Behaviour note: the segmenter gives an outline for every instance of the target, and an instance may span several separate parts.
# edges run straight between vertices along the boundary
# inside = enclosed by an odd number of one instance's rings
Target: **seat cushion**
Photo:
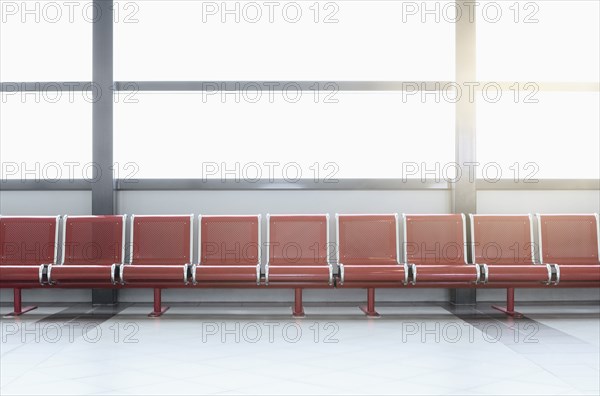
[[[425,282],[447,282],[470,283],[476,283],[479,279],[479,268],[475,265],[425,265],[421,264],[416,266],[416,283]]]
[[[287,282],[321,282],[328,283],[332,280],[329,266],[319,265],[272,265],[268,267],[267,276],[268,283]]]
[[[19,283],[26,282],[40,283],[40,272],[42,267],[35,265],[36,266],[14,265],[4,265],[0,267],[0,284],[15,282]]]
[[[547,266],[543,265],[526,264],[520,265],[500,265],[488,264],[488,283],[501,282],[535,282],[546,283],[550,282],[551,275]]]
[[[371,264],[365,265],[343,264],[343,283],[354,282],[393,282],[406,283],[407,279],[407,273],[403,265],[394,264],[392,265],[377,265]]]
[[[80,282],[84,283],[88,282],[97,283],[95,282],[113,284],[113,266],[105,265],[73,265],[53,265],[49,266],[48,275],[49,281],[56,284],[65,283],[76,283]]]
[[[180,283],[185,284],[188,282],[187,265],[125,265],[121,267],[121,281],[125,283],[146,282],[159,282]]]
[[[558,265],[560,274],[559,282],[577,282],[581,281],[596,282],[600,282],[600,265],[579,265],[575,264],[571,265],[566,265],[562,264]]]
[[[239,281],[244,282],[252,282],[256,283],[260,281],[260,267],[256,265],[206,265],[202,264],[195,266],[193,271],[194,275],[193,279],[194,283],[211,282],[235,282]]]

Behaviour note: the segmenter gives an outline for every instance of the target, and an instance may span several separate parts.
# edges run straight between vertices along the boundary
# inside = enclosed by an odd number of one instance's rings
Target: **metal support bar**
[[[154,292],[153,311],[147,316],[152,317],[159,317],[166,312],[166,311],[170,308],[166,306],[164,307],[162,306],[161,295],[162,289],[158,288],[154,288]]]
[[[367,305],[365,306],[360,306],[360,309],[369,317],[380,317],[380,315],[376,312],[375,307],[375,289],[373,288],[367,288]]]
[[[114,214],[115,205],[114,201],[115,197],[113,185],[113,96],[113,0],[94,0],[93,39],[93,84],[97,91],[92,106],[92,116],[93,120],[92,133],[92,150],[94,166],[92,189],[92,215],[109,215]],[[92,293],[92,304],[115,304],[118,300],[118,290],[110,290],[94,289]]]
[[[476,81],[476,24],[475,15],[468,18],[461,18],[455,23],[456,39],[455,59],[456,77],[456,82],[463,87],[465,83]],[[466,95],[462,95],[456,104],[455,145],[455,161],[465,167],[475,163],[476,138],[475,129],[476,122],[475,103]],[[476,213],[477,208],[476,201],[477,194],[475,179],[464,175],[455,182],[452,192],[452,204],[454,213]],[[452,289],[451,294],[451,304],[476,304],[476,290]],[[467,233],[467,243],[469,243],[470,233]]]
[[[37,306],[32,306],[22,307],[22,288],[14,288],[14,300],[13,298],[14,311],[4,316],[9,317],[19,316],[25,313],[37,308]]]
[[[409,190],[416,191],[439,190],[450,190],[451,186],[448,182],[442,181],[411,179],[384,179],[370,178],[368,179],[339,179],[334,182],[327,182],[304,179],[292,182],[281,179],[267,180],[257,182],[213,179],[204,180],[200,179],[114,179],[114,187],[115,191],[152,191],[165,190],[169,191],[178,190],[192,191],[213,190],[392,190]],[[600,183],[599,179],[540,179],[534,182],[515,182],[511,180],[502,180],[494,182],[479,179],[476,183],[478,191],[485,190],[493,191],[512,190],[520,191],[541,190],[600,190]],[[0,188],[4,191],[70,191],[88,191],[92,190],[93,181],[81,179],[51,181],[45,180],[31,180],[7,179],[0,181]]]
[[[522,318],[523,314],[515,311],[515,298],[514,296],[515,292],[514,288],[507,288],[507,303],[506,307],[503,307],[494,305],[491,307],[502,312],[509,316],[516,318]]]
[[[295,296],[294,301],[293,316],[296,317],[304,317],[305,315],[303,307],[303,289],[301,288],[295,288]]]
[[[228,92],[244,90],[285,90],[291,87],[304,91],[313,91],[317,88],[321,90],[352,91],[430,91],[453,90],[454,86],[452,81],[308,81],[304,80],[292,81],[287,81],[121,81],[115,82],[115,90],[120,91],[143,92],[181,92],[224,91]]]
[[[0,92],[7,94],[11,94],[21,92],[71,92],[88,91],[92,90],[93,85],[92,82],[86,81],[85,82],[79,81],[72,81],[70,82],[4,82],[0,83]]]

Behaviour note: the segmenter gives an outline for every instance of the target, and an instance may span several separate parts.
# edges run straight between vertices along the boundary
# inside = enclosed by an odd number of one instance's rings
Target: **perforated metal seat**
[[[414,285],[440,284],[457,285],[472,285],[478,283],[481,279],[481,272],[478,264],[467,264],[465,251],[466,239],[465,219],[463,214],[443,214],[441,215],[403,215],[404,224],[405,254],[405,262],[411,267],[412,275],[409,281]]]
[[[124,251],[126,215],[114,216],[63,216],[63,237],[61,265],[51,265],[48,269],[48,283],[59,286],[79,284],[92,286],[96,284],[109,285],[117,283],[115,278],[117,266],[123,263]]]
[[[329,215],[267,215],[268,229],[268,257],[265,272],[266,284],[277,283],[284,283],[297,284],[303,282],[333,284],[333,269],[329,259]]]
[[[191,264],[193,250],[193,215],[163,216],[132,216],[131,221],[130,256],[128,264],[121,266],[120,279],[122,284],[147,284],[151,287],[157,287],[163,284],[173,283],[178,284],[187,284],[189,280],[188,268]]]
[[[47,283],[46,272],[49,265],[57,263],[59,216],[22,217],[10,216],[0,216],[0,288],[13,288],[14,296],[13,301],[14,311],[6,316],[17,316],[38,308],[34,306],[22,307],[22,288],[32,288],[41,287]]]
[[[217,283],[226,282],[252,282],[260,285],[260,215],[252,216],[199,216],[200,231],[198,240],[200,249],[199,258],[199,263],[193,267],[192,272],[193,284]]]
[[[472,256],[475,263],[484,265],[484,276],[483,283],[488,283],[492,286],[499,283],[510,284],[516,287],[527,283],[542,284],[551,284],[553,281],[551,265],[536,265],[534,261],[534,248],[532,223],[530,215],[470,215],[472,238]]]
[[[406,265],[400,264],[398,236],[398,223],[397,214],[388,214],[386,215],[336,215],[338,242],[338,260],[340,285],[350,285],[357,283],[374,286],[382,282],[396,283],[404,286],[408,281],[408,269]]]
[[[587,282],[600,283],[600,276],[598,214],[541,215],[537,214],[540,245],[540,259],[541,263],[555,264],[557,272],[557,283],[560,282],[564,286],[569,284],[575,286],[580,283]]]
[[[43,275],[46,265],[54,264],[57,259],[59,216],[47,217],[14,217],[0,216],[0,285],[5,288],[14,286],[29,287],[39,286],[44,283]]]

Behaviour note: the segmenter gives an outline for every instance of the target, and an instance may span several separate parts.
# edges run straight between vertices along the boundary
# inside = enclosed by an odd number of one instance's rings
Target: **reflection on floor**
[[[147,304],[122,304],[117,307],[63,306],[45,305],[18,318],[3,318],[0,369],[0,395],[23,394],[120,394],[236,394],[247,395],[365,394],[382,395],[405,394],[441,395],[504,394],[567,395],[600,393],[600,307],[596,304],[577,303],[545,305],[540,304],[518,305],[525,318],[515,320],[491,309],[488,304],[462,308],[417,304],[378,307],[381,318],[370,319],[354,306],[305,306],[306,318],[292,319],[289,307],[176,304],[161,318],[146,318],[150,308]],[[11,306],[3,305],[0,310],[3,315],[11,311]]]

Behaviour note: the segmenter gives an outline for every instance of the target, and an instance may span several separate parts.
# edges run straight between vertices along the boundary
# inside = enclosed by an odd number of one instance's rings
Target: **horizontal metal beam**
[[[118,191],[187,190],[448,190],[453,186],[449,182],[422,181],[418,179],[339,179],[334,182],[314,181],[310,179],[302,179],[296,182],[278,179],[273,181],[263,180],[257,182],[213,179],[204,180],[200,179],[119,179],[114,182],[114,189]],[[511,180],[502,180],[495,182],[478,179],[476,185],[477,191],[510,190],[600,190],[600,181],[596,179],[541,179],[536,182],[515,182]],[[52,181],[44,180],[22,180],[11,179],[0,181],[0,191],[92,190],[93,181],[80,179]]]
[[[321,90],[325,92],[334,90],[339,91],[402,91],[406,90],[415,91],[435,91],[448,88],[448,84],[453,84],[449,81],[290,81],[121,81],[115,82],[115,91],[190,91],[197,92],[208,91],[212,92],[219,91],[259,90],[274,91],[290,89],[306,91],[314,91]]]
[[[419,180],[411,179],[404,181],[400,179],[342,179],[328,182],[320,181],[316,182],[310,179],[302,179],[295,182],[278,179],[270,181],[264,180],[255,182],[249,181],[243,181],[211,179],[204,180],[200,179],[120,179],[115,181],[114,189],[118,191],[134,191],[171,190],[175,191],[188,190],[429,190],[433,189],[446,190],[450,188],[448,182],[423,182]],[[42,180],[38,181],[32,180],[5,180],[0,183],[0,190],[12,191],[57,190],[91,190],[94,182],[86,180],[78,179],[74,180],[46,181]]]
[[[516,182],[512,180],[500,180],[495,182],[478,179],[476,185],[477,190],[483,191],[488,190],[600,190],[600,180],[596,179],[540,179],[536,181],[532,181],[526,182],[522,181]]]
[[[81,179],[49,181],[50,180],[29,180],[9,179],[0,181],[0,191],[49,191],[54,190],[58,191],[63,190],[70,190],[74,191],[89,190],[91,191],[93,182],[88,180]]]
[[[244,180],[237,181],[233,180],[222,181],[218,179],[139,179],[135,181],[129,180],[118,180],[117,189],[122,191],[133,190],[429,190],[433,189],[448,190],[450,185],[446,182],[423,182],[419,180],[411,179],[404,181],[400,179],[340,179],[328,182],[303,179],[296,181],[287,181],[282,179],[268,180],[262,180],[255,182]]]
[[[536,89],[540,91],[553,92],[595,92],[600,91],[600,83],[596,82],[554,82],[532,81],[478,81],[475,90],[481,90],[490,85],[494,85],[504,91],[517,90],[529,90]]]
[[[426,91],[453,90],[457,83],[450,81],[290,81],[125,81],[115,82],[114,87],[116,91],[140,92],[145,91],[163,92],[167,91],[178,92],[226,91],[231,92],[241,90],[270,90],[275,91],[287,89],[299,89],[305,91],[312,91],[321,90],[325,92],[334,90],[340,91]],[[600,92],[600,83],[594,82],[559,82],[511,81],[480,81],[474,85],[470,83],[467,88],[472,86],[476,91],[492,84],[506,91],[513,89],[528,90],[534,88],[540,91],[565,92]],[[95,85],[89,81],[80,81],[62,82],[0,82],[0,92],[8,93],[25,92],[65,92],[90,91]]]
[[[92,90],[93,84],[91,81],[73,81],[71,82],[4,82],[0,83],[0,92],[8,93],[19,92],[68,92],[87,91]]]

